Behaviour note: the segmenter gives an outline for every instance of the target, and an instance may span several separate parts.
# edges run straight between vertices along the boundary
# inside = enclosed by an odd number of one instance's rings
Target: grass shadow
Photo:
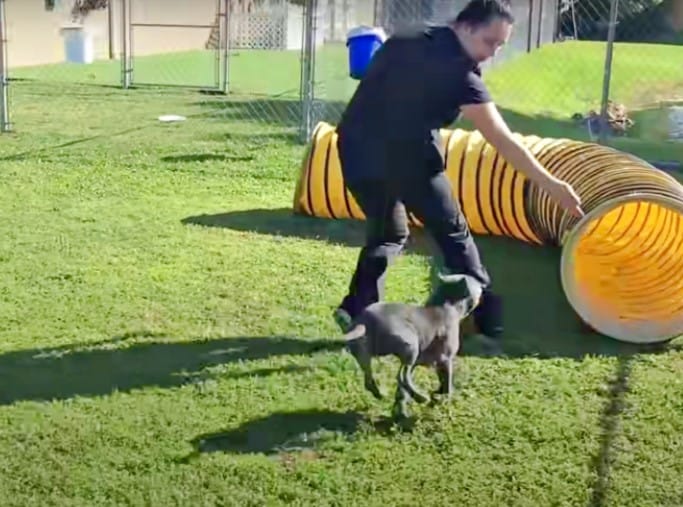
[[[363,421],[363,416],[355,411],[341,412],[311,409],[302,411],[278,412],[246,422],[236,427],[197,436],[191,442],[195,451],[180,461],[185,461],[198,455],[218,452],[243,454],[254,453],[269,455],[307,450],[313,450],[326,441],[340,437],[348,438],[358,431]]]
[[[494,290],[504,298],[504,314],[506,330],[502,353],[508,357],[537,357],[541,358],[566,357],[580,359],[587,355],[616,356],[641,352],[658,352],[662,347],[646,347],[620,342],[587,329],[569,305],[561,285],[559,270],[561,252],[559,248],[534,246],[506,237],[476,236],[475,240],[494,281]],[[364,244],[364,222],[353,220],[333,220],[297,215],[287,208],[275,209],[257,209],[187,217],[181,221],[187,225],[225,228],[238,231],[322,241],[359,248]],[[411,238],[407,250],[420,255],[430,255],[435,251],[431,240],[423,229],[412,229]],[[478,341],[464,340],[462,355],[487,356],[488,352]],[[431,280],[436,281],[435,270],[438,263],[432,262]]]
[[[31,158],[49,152],[101,139],[121,136],[147,129],[150,125],[142,125],[142,126],[130,128],[111,133],[85,137],[62,143],[42,148],[32,149],[32,150],[4,156],[0,156],[0,161],[19,161]]]
[[[161,157],[161,161],[169,163],[185,163],[198,162],[221,161],[250,161],[254,160],[254,156],[245,156],[231,155],[220,153],[198,153],[194,154],[172,155]]]
[[[224,96],[209,96],[192,104],[194,106],[199,106],[202,110],[202,116],[216,118],[224,118],[231,121],[257,121],[268,124],[274,124],[285,127],[298,127],[301,122],[303,108],[299,100],[288,98],[279,99],[265,98],[254,99],[230,95]]]
[[[259,131],[250,130],[246,132],[242,129],[238,130],[233,130],[218,135],[214,135],[212,139],[222,142],[245,144],[243,143],[259,145],[274,143],[301,146],[301,141],[300,134],[290,131],[282,131],[278,132],[258,130]]]
[[[0,355],[0,406],[22,401],[44,401],[68,399],[77,396],[104,396],[116,391],[125,392],[150,386],[163,387],[176,387],[202,379],[202,371],[210,367],[247,360],[255,360],[284,355],[305,355],[328,351],[339,351],[344,343],[327,340],[307,340],[288,337],[236,337],[177,342],[163,341],[156,337],[142,334],[132,334],[97,343],[76,345],[50,349],[16,351]],[[288,370],[287,368],[252,371],[248,375],[267,375]]]

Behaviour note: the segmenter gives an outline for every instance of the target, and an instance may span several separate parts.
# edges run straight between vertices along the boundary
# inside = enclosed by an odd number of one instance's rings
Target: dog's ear
[[[453,296],[463,299],[471,298],[477,305],[481,297],[483,290],[482,284],[473,277],[465,274],[449,274],[439,273],[438,277],[442,285],[452,287],[452,289],[448,292]]]
[[[483,293],[483,287],[481,283],[471,276],[462,274],[448,275],[441,277],[442,283],[440,288],[444,300],[449,301],[457,307],[463,318],[472,313],[479,304]]]
[[[473,307],[478,306],[483,294],[483,287],[481,283],[472,277],[466,275],[466,280],[469,296],[473,302]]]

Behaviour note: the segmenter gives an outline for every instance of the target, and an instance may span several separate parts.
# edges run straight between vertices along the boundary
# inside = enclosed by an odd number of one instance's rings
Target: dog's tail
[[[366,332],[366,328],[364,324],[355,324],[343,337],[347,344],[352,341],[364,337]]]
[[[366,339],[366,326],[363,324],[355,324],[343,337],[346,343],[346,346],[349,351],[358,360],[361,365],[365,364],[368,360],[367,355],[368,355]]]

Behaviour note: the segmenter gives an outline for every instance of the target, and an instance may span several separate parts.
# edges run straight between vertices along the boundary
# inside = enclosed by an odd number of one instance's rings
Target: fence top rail
[[[215,27],[215,25],[193,24],[180,24],[158,23],[139,23],[135,22],[130,24],[130,26],[135,27],[151,27],[162,28],[166,27],[171,28],[195,28],[210,29]]]

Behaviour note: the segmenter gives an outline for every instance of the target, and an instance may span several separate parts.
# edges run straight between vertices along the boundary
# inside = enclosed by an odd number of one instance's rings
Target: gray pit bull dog
[[[421,404],[430,399],[414,386],[412,374],[417,365],[431,366],[435,368],[440,384],[435,394],[442,394],[450,398],[452,391],[453,362],[460,345],[460,324],[476,307],[481,297],[482,287],[473,277],[460,274],[440,275],[440,285],[425,305],[416,305],[382,302],[375,303],[367,307],[352,323],[350,329],[344,336],[349,351],[355,358],[364,373],[364,386],[378,399],[384,398],[372,374],[371,363],[372,357],[391,355],[397,356],[401,362],[397,377],[398,382],[393,412],[398,419],[408,417],[407,404],[410,398]]]

